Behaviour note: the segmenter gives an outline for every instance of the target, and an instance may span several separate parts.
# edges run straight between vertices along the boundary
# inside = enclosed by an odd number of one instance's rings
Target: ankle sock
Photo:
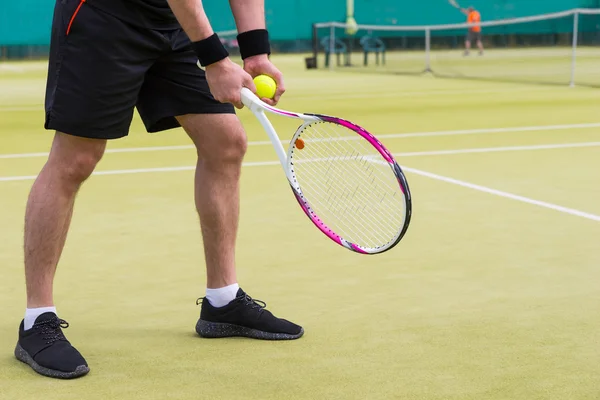
[[[56,307],[52,306],[52,307],[27,308],[25,313],[24,322],[24,330],[29,330],[34,324],[36,319],[42,314],[48,312],[52,312],[57,315]]]
[[[217,308],[222,307],[228,304],[233,300],[234,300],[239,289],[239,285],[236,283],[220,288],[214,289],[206,288],[206,298],[212,306]]]

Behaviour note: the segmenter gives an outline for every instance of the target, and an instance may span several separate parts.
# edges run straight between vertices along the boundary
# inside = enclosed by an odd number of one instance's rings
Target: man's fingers
[[[278,102],[285,91],[285,86],[283,78],[282,73],[278,71],[276,72],[278,73],[274,74],[273,79],[276,81],[277,87],[273,100],[275,104]]]
[[[281,86],[278,86],[275,94],[273,100],[275,103],[279,102],[279,101],[281,97],[285,91],[285,87]]]
[[[246,73],[244,78],[242,82],[243,86],[249,89],[254,93],[257,91],[256,86],[251,76],[252,75],[250,75]]]

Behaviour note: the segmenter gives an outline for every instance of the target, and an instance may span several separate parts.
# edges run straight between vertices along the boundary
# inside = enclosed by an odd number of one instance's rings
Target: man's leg
[[[47,376],[61,378],[74,378],[87,374],[89,369],[85,360],[77,350],[67,341],[61,329],[68,326],[65,321],[58,318],[53,300],[53,282],[57,265],[64,247],[72,215],[76,195],[81,185],[91,174],[103,155],[106,145],[106,140],[80,138],[56,132],[48,160],[33,185],[28,200],[25,219],[24,253],[27,297],[26,315],[19,329],[19,338],[15,351],[16,358],[28,364],[37,372]]]
[[[469,55],[471,46],[471,42],[470,38],[467,38],[467,40],[465,40],[465,48],[464,55]]]
[[[483,43],[482,43],[481,39],[478,39],[477,42],[477,46],[479,50],[480,55],[482,55],[484,51]]]
[[[274,316],[264,308],[265,304],[254,300],[238,287],[236,276],[235,248],[239,214],[239,183],[241,167],[247,144],[246,136],[232,105],[217,102],[210,92],[204,71],[197,67],[197,57],[191,48],[189,38],[181,31],[175,35],[169,35],[173,51],[162,56],[147,73],[138,97],[137,108],[148,132],[156,132],[182,126],[195,144],[198,156],[195,184],[195,200],[201,224],[207,273],[207,288],[196,330],[201,337],[216,337],[239,336],[276,340],[296,339],[304,335],[302,327]]]
[[[90,175],[102,157],[106,144],[106,140],[87,139],[56,132],[49,158],[33,185],[27,204],[25,222],[24,255],[27,292],[27,307],[30,309],[42,307],[50,307],[54,305],[52,293],[53,283],[56,268],[64,246],[71,219],[75,197],[81,185]],[[29,329],[28,320],[24,328]]]
[[[246,151],[247,141],[244,130],[235,114],[195,114],[178,117],[179,121],[195,144],[198,156],[195,180],[195,201],[201,224],[207,271],[207,287],[212,290],[237,283],[235,268],[235,248],[239,214],[239,183],[242,161]]]
[[[246,151],[247,141],[245,133],[238,118],[233,114],[194,114],[177,117],[197,148],[198,158],[195,181],[195,193],[196,205],[200,219],[203,238],[207,273],[207,295],[202,304],[201,316],[195,329],[203,337],[217,337],[240,336],[272,340],[282,340],[297,339],[305,333],[301,327],[286,320],[277,318],[264,308],[265,304],[252,300],[237,284],[235,268],[235,247],[239,215],[239,183],[243,158]]]

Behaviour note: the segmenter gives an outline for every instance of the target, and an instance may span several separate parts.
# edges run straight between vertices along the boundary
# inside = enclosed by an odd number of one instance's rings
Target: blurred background
[[[283,51],[299,51],[312,49],[312,24],[331,21],[346,22],[346,0],[288,0],[284,1],[266,0],[266,13],[268,29],[277,48]],[[24,0],[4,3],[0,12],[0,58],[38,57],[44,55],[47,51],[54,2],[46,0]],[[432,0],[424,1],[372,0],[354,0],[354,16],[358,24],[397,25],[432,25],[465,22],[459,13],[450,13],[445,2]],[[481,12],[483,20],[494,20],[529,16],[563,11],[578,8],[600,8],[600,0],[498,0],[494,1],[480,0],[473,0],[461,5],[465,7],[471,5]],[[205,8],[216,31],[225,31],[236,29],[227,1],[204,1]]]
[[[467,29],[465,16],[445,1],[434,0],[409,2],[390,0],[336,0],[330,1],[306,0],[272,1],[266,0],[266,17],[275,53],[313,53],[304,60],[307,68],[323,68],[354,67],[351,71],[405,74],[433,73],[439,76],[538,82],[560,84],[600,85],[600,0],[503,0],[495,1],[475,0],[459,5],[463,7],[473,6],[481,15],[483,25],[482,41],[486,50],[500,50],[489,54],[486,60],[466,63],[455,50],[463,48]],[[53,2],[45,0],[29,0],[4,4],[0,13],[0,60],[33,59],[46,57],[48,51]],[[232,54],[236,54],[235,26],[227,1],[206,1],[205,7],[213,25]]]

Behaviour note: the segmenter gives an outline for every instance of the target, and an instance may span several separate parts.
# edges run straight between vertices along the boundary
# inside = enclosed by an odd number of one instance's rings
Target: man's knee
[[[92,174],[97,164],[100,160],[102,156],[97,153],[91,152],[84,151],[73,154],[72,158],[65,163],[64,166],[65,177],[74,182],[83,182]]]
[[[239,128],[230,129],[225,133],[224,131],[223,145],[220,149],[216,149],[214,156],[222,159],[222,161],[230,163],[241,163],[247,150],[247,137],[244,130],[239,125]]]
[[[208,163],[221,164],[241,164],[248,146],[246,134],[241,124],[235,115],[215,115],[211,116],[203,115],[201,116],[195,116],[185,117],[180,120],[196,146],[199,158]]]
[[[58,170],[62,178],[72,183],[78,184],[83,182],[91,175],[104,153],[106,145],[106,140],[87,139],[71,136],[58,132],[56,133],[49,159],[49,163],[53,169]]]

